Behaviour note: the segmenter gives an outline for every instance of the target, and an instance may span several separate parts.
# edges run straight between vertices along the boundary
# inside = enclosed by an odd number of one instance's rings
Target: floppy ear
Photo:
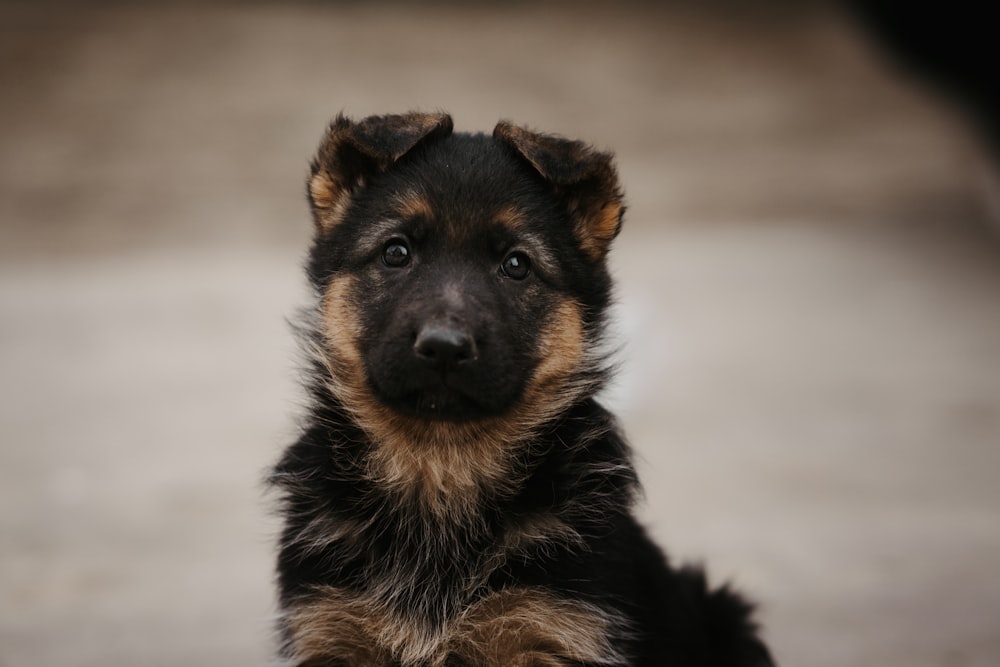
[[[536,133],[502,120],[494,130],[493,136],[513,147],[555,190],[562,198],[574,222],[574,232],[583,250],[595,261],[602,260],[620,229],[625,208],[617,174],[611,154],[597,151],[583,143],[552,135]]]
[[[368,177],[385,171],[424,140],[434,136],[449,136],[453,127],[451,116],[445,114],[408,113],[399,115],[371,116],[355,123],[341,114],[331,123],[312,163],[308,186],[308,194],[317,232],[328,231],[342,219],[351,195]]]

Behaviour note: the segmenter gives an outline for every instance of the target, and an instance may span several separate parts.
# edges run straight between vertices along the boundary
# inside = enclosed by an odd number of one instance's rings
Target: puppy
[[[773,663],[756,631],[749,604],[727,589],[710,589],[701,570],[672,567],[630,513],[638,484],[628,448],[613,417],[593,398],[610,376],[603,335],[612,288],[605,258],[622,222],[623,199],[612,157],[581,143],[499,122],[491,135],[454,133],[448,114],[412,114],[333,120],[312,163],[307,190],[316,232],[306,268],[317,299],[299,327],[311,364],[307,385],[312,403],[298,440],[286,450],[270,478],[282,493],[283,530],[278,560],[283,664],[300,667],[649,666],[765,667]]]

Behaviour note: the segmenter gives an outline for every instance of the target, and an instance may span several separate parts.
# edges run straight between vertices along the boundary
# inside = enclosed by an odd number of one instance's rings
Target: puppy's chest
[[[348,550],[365,563],[352,569],[352,578],[333,578],[286,608],[287,651],[296,664],[370,665],[376,667],[448,667],[460,665],[494,667],[513,665],[553,666],[583,663],[605,665],[624,664],[614,641],[625,629],[625,624],[613,613],[594,604],[512,581],[498,582],[491,574],[501,569],[510,556],[526,557],[530,545],[541,539],[550,546],[558,523],[551,516],[542,527],[537,521],[519,524],[518,530],[480,531],[407,526],[390,543],[361,540]]]
[[[309,664],[363,665],[375,667],[441,667],[468,666],[497,667],[515,665],[542,667],[579,664],[620,665],[626,662],[616,647],[626,628],[621,618],[593,604],[558,596],[540,588],[514,586],[483,594],[438,625],[427,623],[425,619],[400,612],[367,594],[334,587],[318,588],[313,596],[290,607],[284,615],[289,638],[288,653],[296,665]]]

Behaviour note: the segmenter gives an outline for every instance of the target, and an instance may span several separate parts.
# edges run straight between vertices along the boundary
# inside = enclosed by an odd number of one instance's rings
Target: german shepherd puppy
[[[579,143],[500,122],[491,135],[454,133],[448,114],[413,114],[333,120],[311,165],[307,191],[316,228],[307,271],[318,298],[300,327],[309,354],[311,407],[300,436],[274,468],[272,482],[282,491],[284,524],[278,563],[283,663],[300,667],[386,667],[614,665],[763,667],[773,664],[754,627],[750,604],[726,589],[711,590],[699,569],[673,569],[630,513],[638,483],[627,446],[613,417],[593,398],[610,374],[602,337],[612,289],[605,257],[621,225],[624,202],[611,156]]]

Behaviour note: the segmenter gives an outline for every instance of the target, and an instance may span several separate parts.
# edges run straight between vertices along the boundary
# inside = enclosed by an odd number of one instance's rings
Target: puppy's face
[[[482,200],[491,184],[442,182],[430,192],[421,187],[405,191],[377,184],[364,200],[376,210],[356,211],[371,223],[354,263],[355,300],[360,326],[359,351],[370,387],[376,398],[397,411],[429,419],[464,420],[501,415],[512,406],[539,364],[538,328],[562,300],[561,277],[550,239],[523,229],[523,214]],[[526,211],[527,215],[551,220],[553,211]],[[418,162],[412,169],[426,169]]]
[[[309,273],[323,296],[322,312],[325,352],[333,373],[333,392],[364,424],[388,420],[424,423],[484,423],[499,420],[537,422],[581,390],[598,370],[592,356],[609,290],[604,254],[619,225],[621,204],[609,158],[573,142],[532,134],[503,124],[490,136],[451,135],[448,117],[415,115],[334,122],[314,166],[309,189],[317,226]]]

